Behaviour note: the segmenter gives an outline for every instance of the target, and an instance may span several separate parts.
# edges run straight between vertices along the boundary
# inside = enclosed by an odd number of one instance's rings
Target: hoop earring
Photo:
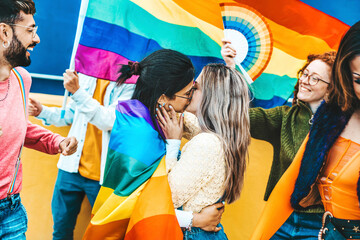
[[[4,48],[8,48],[10,44],[10,41],[6,41],[8,42],[3,42],[2,45]],[[4,44],[7,43],[7,45]]]

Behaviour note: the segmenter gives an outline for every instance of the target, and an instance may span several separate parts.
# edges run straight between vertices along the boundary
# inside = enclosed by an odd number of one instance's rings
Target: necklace
[[[4,101],[7,97],[9,92],[10,84],[10,77],[8,80],[8,85],[7,90],[5,96],[1,99],[0,100],[0,101]]]

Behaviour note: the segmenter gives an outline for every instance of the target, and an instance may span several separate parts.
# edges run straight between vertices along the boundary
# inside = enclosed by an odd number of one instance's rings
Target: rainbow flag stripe
[[[164,157],[165,153],[165,144],[155,129],[150,117],[149,111],[138,99],[120,102],[116,108],[116,120],[111,135],[107,160],[106,164],[104,181],[93,208],[93,216],[84,236],[85,240],[97,239],[182,239],[182,233],[177,221],[171,197],[171,191],[168,183]]]
[[[213,14],[215,8],[220,13],[220,7],[216,2],[208,1],[206,8],[204,2],[197,3],[189,0],[180,1],[134,0],[107,0],[106,2],[99,0],[90,0],[88,6],[81,36],[75,60],[76,69],[84,74],[113,81],[118,78],[118,65],[132,61],[141,61],[144,57],[157,50],[167,48],[179,51],[188,56],[192,61],[198,74],[204,65],[210,62],[223,62],[220,52],[223,35],[220,14]],[[197,15],[199,7],[203,7],[203,14]],[[134,83],[137,79],[133,79],[128,83]],[[212,16],[215,20],[207,22]]]

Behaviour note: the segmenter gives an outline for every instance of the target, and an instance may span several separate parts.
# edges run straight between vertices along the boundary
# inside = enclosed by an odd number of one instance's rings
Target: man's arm
[[[77,140],[73,137],[65,138],[46,129],[40,126],[28,122],[27,126],[27,130],[25,138],[24,146],[33,149],[46,153],[50,154],[54,154],[61,153],[65,155],[69,155],[73,154],[76,150],[77,146]]]

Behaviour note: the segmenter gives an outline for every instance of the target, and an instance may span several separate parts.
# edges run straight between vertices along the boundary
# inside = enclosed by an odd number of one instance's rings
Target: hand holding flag
[[[63,73],[64,81],[64,87],[66,90],[72,94],[74,94],[80,87],[79,82],[79,78],[77,72],[73,70],[68,69]]]
[[[227,39],[222,39],[223,46],[222,46],[221,50],[221,54],[227,66],[234,68],[235,68],[236,64],[235,63],[236,52],[235,48],[231,45],[231,41]]]

